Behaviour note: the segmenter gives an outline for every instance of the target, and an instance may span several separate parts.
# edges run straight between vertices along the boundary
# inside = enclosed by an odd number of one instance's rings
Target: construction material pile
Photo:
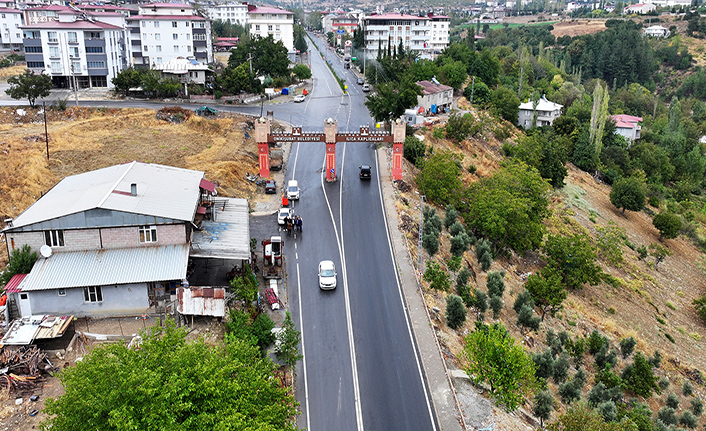
[[[53,366],[47,357],[45,353],[35,346],[21,346],[23,347],[10,349],[6,348],[0,352],[0,387],[5,389],[8,393],[33,389],[37,382],[41,380],[43,372],[48,372],[53,369]]]

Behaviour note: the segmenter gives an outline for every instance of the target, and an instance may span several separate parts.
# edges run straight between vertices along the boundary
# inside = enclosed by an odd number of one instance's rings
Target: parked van
[[[289,180],[287,186],[287,195],[288,199],[293,200],[298,200],[300,195],[300,191],[298,185],[298,181],[296,180]]]

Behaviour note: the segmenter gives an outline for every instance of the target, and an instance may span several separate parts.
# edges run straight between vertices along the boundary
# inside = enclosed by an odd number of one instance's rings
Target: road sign
[[[344,34],[345,32],[345,30],[338,29],[337,32],[337,34]]]

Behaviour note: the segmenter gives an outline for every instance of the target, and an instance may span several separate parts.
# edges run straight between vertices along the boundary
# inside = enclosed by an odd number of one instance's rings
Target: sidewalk
[[[396,192],[394,188],[390,170],[391,160],[390,148],[383,147],[377,150],[378,165],[384,203],[389,230],[400,280],[420,357],[440,430],[449,431],[463,430],[453,387],[450,381],[438,343],[429,321],[426,306],[421,295],[415,275],[415,269],[410,261],[404,239],[400,231],[397,211],[395,206]]]

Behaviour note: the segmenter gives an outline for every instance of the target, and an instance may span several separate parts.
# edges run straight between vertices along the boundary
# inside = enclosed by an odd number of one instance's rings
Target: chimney
[[[137,196],[137,185],[136,183],[132,183],[131,186],[131,196]]]

